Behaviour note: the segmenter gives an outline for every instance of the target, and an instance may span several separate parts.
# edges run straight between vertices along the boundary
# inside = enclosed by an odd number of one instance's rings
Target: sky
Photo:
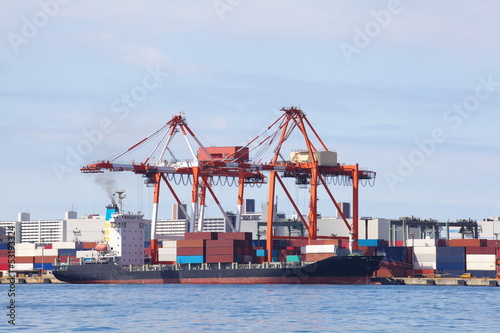
[[[32,219],[60,219],[69,208],[81,214],[102,213],[109,202],[103,183],[127,191],[126,210],[141,210],[150,217],[152,195],[140,176],[131,173],[81,174],[80,166],[109,158],[133,145],[182,112],[199,139],[206,146],[245,145],[279,117],[281,107],[300,106],[329,149],[337,151],[340,163],[355,164],[377,173],[375,187],[360,188],[360,215],[391,218],[410,216],[448,220],[500,216],[499,172],[500,158],[500,75],[499,2],[493,0],[395,1],[302,1],[298,0],[120,1],[41,0],[0,2],[0,92],[2,115],[0,122],[0,178],[0,220],[16,220],[18,211],[30,211]],[[215,188],[226,211],[236,210],[235,189]],[[307,190],[294,188],[292,180],[287,182],[301,210],[307,208]],[[170,218],[171,195],[165,189],[161,198],[160,217]],[[331,189],[338,201],[352,201],[350,188],[336,185]],[[255,198],[258,205],[266,202],[267,188],[247,190],[247,198]],[[283,194],[279,194],[279,209],[290,215],[294,213]],[[336,214],[323,200],[320,193],[320,213],[327,217]],[[174,142],[179,152],[187,152],[178,136]],[[190,202],[189,192],[182,187],[181,201]],[[132,157],[141,160],[149,154],[146,150]],[[297,143],[291,148],[301,148],[299,135],[293,137]],[[210,215],[218,215],[212,201]]]

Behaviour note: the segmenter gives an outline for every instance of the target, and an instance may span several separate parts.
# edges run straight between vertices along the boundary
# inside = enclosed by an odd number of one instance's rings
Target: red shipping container
[[[205,245],[205,240],[201,239],[192,239],[188,240],[178,240],[177,243],[177,248],[192,248],[196,247],[203,248]]]
[[[200,256],[205,255],[205,249],[202,247],[183,247],[181,248],[177,248],[177,256]]]
[[[61,256],[59,257],[59,261],[60,263],[64,263],[73,262],[75,258],[76,260],[76,256]]]
[[[83,242],[82,245],[82,249],[94,249],[98,243],[99,242]]]
[[[35,264],[38,263],[54,263],[58,258],[58,256],[36,256],[35,259]]]
[[[229,232],[227,233],[219,233],[218,235],[218,239],[220,240],[225,239],[244,240],[251,241],[252,239],[252,233],[246,232]]]
[[[45,246],[44,245],[44,249],[52,249],[52,244],[50,244]]]
[[[495,254],[496,252],[496,251],[495,247],[475,247],[469,246],[465,248],[466,254]]]
[[[334,256],[334,254],[332,253],[321,253],[317,254],[315,253],[305,254],[305,261],[312,262],[321,260]]]
[[[306,247],[304,246],[308,245],[308,240],[297,239],[293,239],[289,241],[289,245],[293,247]]]
[[[35,263],[35,257],[15,257],[15,263]]]
[[[311,245],[340,245],[343,241],[344,240],[334,239],[323,239],[319,240],[313,240],[311,241]],[[347,243],[348,245],[348,240]]]
[[[0,264],[0,271],[8,271],[10,270],[10,266],[7,262],[7,264]]]
[[[242,247],[249,246],[249,242],[245,240],[225,239],[221,239],[217,240],[207,240],[205,244],[206,244],[207,249],[209,247]]]
[[[8,264],[9,262],[9,258],[7,257],[0,257],[0,264]]]
[[[235,256],[233,255],[212,255],[208,256],[207,254],[206,259],[206,263],[220,263],[218,262],[224,263],[228,263],[235,262]]]
[[[403,241],[402,240],[398,240],[398,242],[397,240],[395,246],[398,247],[403,247]]]
[[[450,240],[449,241],[449,246],[452,247],[466,247],[470,246],[475,247],[483,247],[487,245],[487,243],[486,239],[452,239]]]
[[[207,256],[212,255],[232,255],[236,254],[236,248],[232,247],[207,247],[205,252]]]
[[[8,257],[9,253],[9,250],[5,249],[5,250],[3,249],[1,250],[0,251],[0,257]],[[11,252],[13,252],[12,250]]]
[[[217,240],[218,238],[218,236],[216,232],[195,232],[191,233],[185,233],[184,238],[186,240]]]
[[[435,270],[425,269],[421,270],[417,269],[415,269],[413,270],[414,274],[435,274]]]

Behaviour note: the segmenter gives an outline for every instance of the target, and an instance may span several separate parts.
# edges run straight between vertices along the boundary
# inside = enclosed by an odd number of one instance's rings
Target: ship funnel
[[[110,205],[106,206],[106,215],[105,220],[108,221],[111,219],[112,215],[117,213],[119,212],[118,205],[116,204],[108,204]]]

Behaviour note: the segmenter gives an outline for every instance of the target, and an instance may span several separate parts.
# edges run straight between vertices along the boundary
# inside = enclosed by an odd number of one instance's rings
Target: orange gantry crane
[[[165,183],[189,222],[189,232],[202,230],[207,191],[215,201],[231,230],[237,232],[240,228],[245,186],[268,184],[266,243],[268,254],[268,261],[272,261],[273,239],[289,238],[274,236],[273,228],[276,185],[280,185],[307,231],[308,243],[319,238],[333,238],[317,235],[318,201],[318,188],[322,186],[349,230],[352,248],[356,249],[358,236],[359,185],[368,183],[372,186],[376,174],[372,171],[362,170],[356,165],[342,165],[337,162],[336,152],[329,150],[314,129],[303,112],[298,107],[281,108],[283,114],[262,133],[244,146],[235,147],[231,154],[218,155],[213,147],[204,147],[189,127],[183,114],[174,117],[162,127],[141,141],[110,159],[85,166],[80,170],[85,173],[96,173],[106,171],[131,171],[145,177],[146,184],[154,186],[151,243],[151,257],[153,263],[158,263],[158,242],[156,231],[161,182]],[[238,185],[237,200],[237,211],[234,225],[230,220],[212,188],[216,184],[223,185],[228,183],[228,178]],[[328,186],[332,182],[352,185],[353,217],[352,225],[346,218]],[[307,215],[303,215],[283,181],[283,178],[294,178],[297,185],[310,186],[309,210]],[[182,132],[193,160],[176,161],[164,159],[174,136],[177,132]],[[117,163],[117,159],[141,147],[160,135],[161,137],[145,160],[139,163]],[[283,145],[296,129],[303,138],[306,150],[292,152],[289,159],[283,158],[282,153]],[[171,182],[191,184],[191,215],[186,211]],[[265,154],[273,146],[272,156],[269,162],[261,161]],[[250,162],[249,153],[256,150],[255,158]],[[194,149],[192,141],[196,143],[198,150]],[[157,158],[153,158],[154,154],[159,154]]]

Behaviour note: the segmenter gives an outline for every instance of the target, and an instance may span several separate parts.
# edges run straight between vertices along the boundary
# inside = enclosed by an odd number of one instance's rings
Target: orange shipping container
[[[35,259],[35,263],[53,263],[58,260],[58,256],[36,256]]]
[[[203,248],[205,245],[205,240],[201,239],[188,239],[184,240],[178,240],[177,243],[177,248],[195,248],[193,247]]]
[[[334,253],[311,253],[305,255],[305,261],[310,262],[311,262],[322,260],[331,257],[335,255]]]
[[[485,239],[452,239],[450,240],[449,241],[449,246],[452,247],[470,247],[468,246],[475,247],[483,247],[487,246],[487,240]]]
[[[35,258],[33,257],[15,257],[15,263],[32,263],[33,265]]]
[[[216,240],[217,238],[217,233],[215,232],[195,232],[191,233],[185,233],[184,239],[187,240]]]

